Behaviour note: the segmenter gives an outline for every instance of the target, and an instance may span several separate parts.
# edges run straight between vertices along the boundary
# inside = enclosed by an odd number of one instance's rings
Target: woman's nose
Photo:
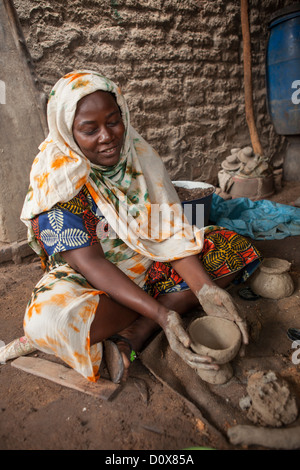
[[[110,142],[112,140],[112,136],[110,130],[107,128],[102,128],[99,133],[98,140],[99,144],[100,143]]]

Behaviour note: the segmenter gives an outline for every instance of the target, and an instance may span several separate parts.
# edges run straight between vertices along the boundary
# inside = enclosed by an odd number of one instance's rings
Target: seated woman
[[[179,199],[159,156],[131,126],[126,101],[119,88],[111,81],[98,73],[84,70],[67,74],[57,82],[50,94],[48,105],[49,133],[32,165],[29,190],[25,200],[21,218],[28,227],[29,243],[42,259],[45,274],[34,289],[25,314],[24,330],[31,347],[56,355],[90,381],[98,380],[103,351],[111,378],[115,382],[125,380],[131,360],[157,328],[163,328],[171,348],[192,368],[218,369],[211,358],[199,356],[191,351],[189,337],[182,325],[180,316],[200,304],[207,315],[218,315],[236,322],[242,332],[244,343],[248,342],[246,323],[240,317],[231,297],[224,288],[234,279],[249,275],[260,262],[261,255],[245,238],[219,227],[198,228],[189,225],[183,214]],[[161,224],[153,224],[154,210],[162,208],[160,215]]]

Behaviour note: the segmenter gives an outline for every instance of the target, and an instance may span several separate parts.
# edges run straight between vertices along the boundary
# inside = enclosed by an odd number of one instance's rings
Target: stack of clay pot
[[[255,155],[251,147],[246,147],[242,149],[238,148],[231,150],[231,154],[221,164],[222,168],[226,171],[235,171],[237,174],[242,175],[249,177],[258,177],[265,176],[269,174],[269,165],[266,158],[262,157],[258,155]]]
[[[222,169],[218,174],[219,184],[222,192],[229,194],[232,198],[241,197],[248,197],[254,200],[261,199],[269,196],[274,193],[274,189],[273,176],[268,162],[266,157],[254,154],[252,147],[247,146],[243,148],[233,148],[230,155],[221,163]]]

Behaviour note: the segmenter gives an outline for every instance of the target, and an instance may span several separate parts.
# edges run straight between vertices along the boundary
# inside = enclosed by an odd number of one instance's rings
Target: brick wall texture
[[[229,154],[231,148],[251,144],[245,117],[243,79],[243,48],[240,15],[240,1],[202,0],[40,0],[15,0],[14,2],[34,64],[38,79],[46,95],[59,77],[76,68],[86,68],[100,71],[120,85],[129,103],[132,124],[159,152],[172,178],[205,181],[215,184],[222,160]],[[277,158],[285,144],[284,139],[276,135],[267,113],[265,81],[265,57],[268,35],[268,24],[272,12],[294,2],[283,0],[249,0],[255,117],[259,134],[265,153],[271,161]]]

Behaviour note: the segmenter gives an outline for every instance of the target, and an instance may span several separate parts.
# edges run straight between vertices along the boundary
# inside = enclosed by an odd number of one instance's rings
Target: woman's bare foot
[[[150,338],[153,333],[159,329],[159,325],[149,318],[141,316],[136,320],[128,327],[118,333],[121,336],[127,339],[129,342],[119,339],[116,341],[119,349],[123,357],[124,367],[125,368],[123,376],[122,381],[126,380],[128,376],[128,372],[131,361],[131,357],[132,351],[137,352],[141,351],[146,341]]]

